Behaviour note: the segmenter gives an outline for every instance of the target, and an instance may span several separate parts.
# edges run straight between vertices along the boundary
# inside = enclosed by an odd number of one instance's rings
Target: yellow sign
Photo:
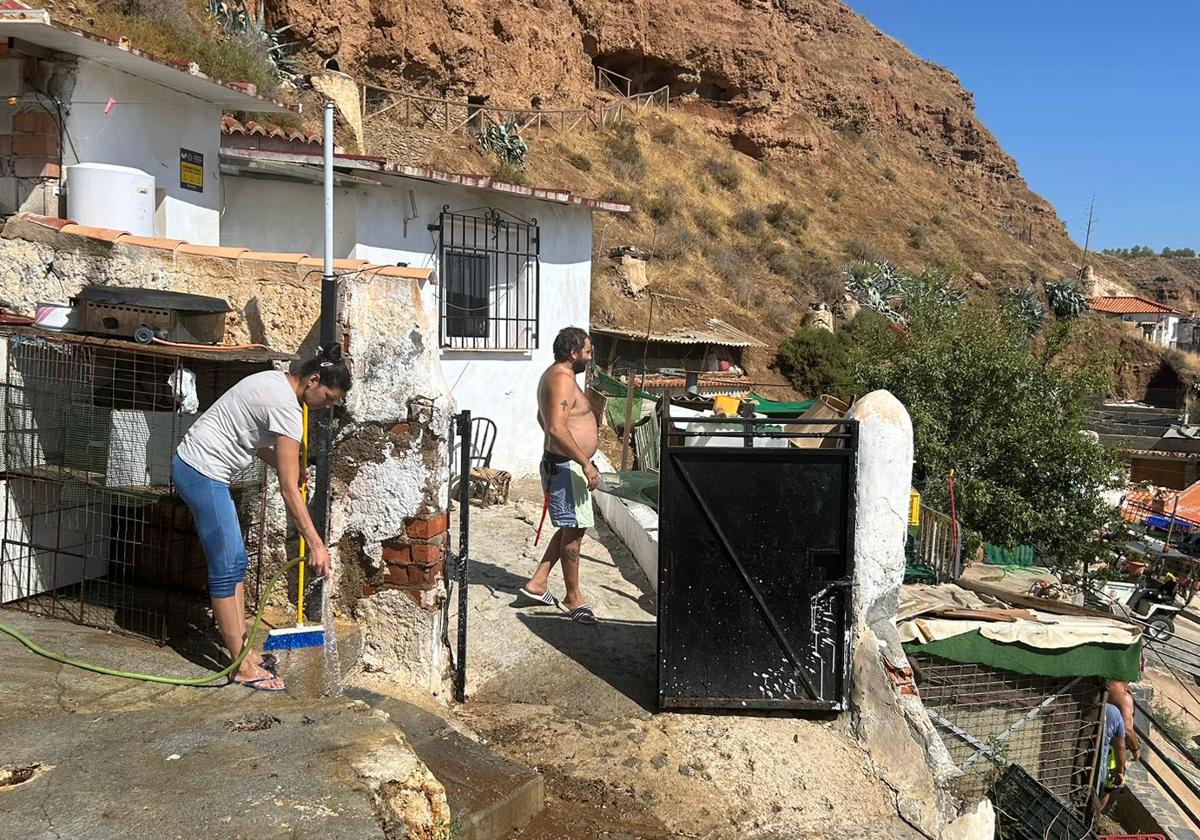
[[[189,150],[180,148],[180,187],[186,189],[203,193],[204,185],[203,154]]]
[[[921,498],[920,493],[914,490],[910,490],[910,497],[908,523],[910,527],[918,526],[920,522],[920,510]]]

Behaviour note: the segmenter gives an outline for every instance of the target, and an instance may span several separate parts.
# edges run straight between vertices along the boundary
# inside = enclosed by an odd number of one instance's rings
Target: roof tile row
[[[323,260],[299,253],[258,252],[238,247],[195,245],[182,240],[153,237],[136,236],[126,231],[81,225],[70,220],[22,212],[18,218],[38,226],[57,231],[61,234],[105,242],[113,245],[151,249],[180,254],[230,260],[240,260],[289,264],[318,271],[323,268]],[[335,259],[332,266],[336,274],[356,273],[421,281],[431,280],[432,269],[376,265],[362,259]]]

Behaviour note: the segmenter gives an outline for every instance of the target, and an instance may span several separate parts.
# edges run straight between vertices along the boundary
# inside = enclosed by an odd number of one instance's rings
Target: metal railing
[[[461,133],[478,134],[489,125],[510,126],[519,134],[547,133],[566,134],[580,130],[594,130],[623,120],[652,108],[668,109],[670,105],[670,92],[667,86],[651,92],[632,95],[594,109],[521,109],[497,107],[448,97],[431,97],[370,85],[362,85],[361,104],[364,124],[389,114],[391,122],[414,129],[437,132],[448,135]]]
[[[920,513],[920,523],[913,545],[913,565],[934,569],[938,583],[956,581],[961,576],[962,568],[960,541],[956,537],[956,532],[952,519],[948,516],[927,507],[922,507]]]

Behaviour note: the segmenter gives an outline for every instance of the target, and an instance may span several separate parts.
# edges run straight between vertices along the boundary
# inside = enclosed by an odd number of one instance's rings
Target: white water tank
[[[155,208],[155,180],[153,176],[134,168],[98,163],[82,163],[67,167],[67,201],[68,217],[82,225],[117,229],[141,236],[154,236]]]

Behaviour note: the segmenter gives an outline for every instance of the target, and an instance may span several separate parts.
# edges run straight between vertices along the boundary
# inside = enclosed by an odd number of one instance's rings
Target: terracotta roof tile
[[[268,123],[264,125],[252,120],[242,123],[232,116],[224,115],[221,121],[221,133],[228,136],[251,136],[272,137],[307,145],[322,146],[323,138],[321,134],[313,133],[307,133],[299,129],[283,127],[273,123]]]
[[[236,259],[245,254],[253,253],[249,249],[238,247],[230,247],[195,245],[185,242],[178,247],[176,253],[185,255],[202,256],[230,259]]]
[[[52,229],[61,231],[66,226],[76,224],[71,220],[28,213],[23,215],[23,218],[33,224]],[[1,2],[0,8],[4,8]]]
[[[1095,311],[1112,314],[1170,314],[1185,315],[1186,313],[1145,298],[1137,296],[1101,296],[1090,299],[1090,305]]]
[[[173,256],[218,258],[233,261],[243,260],[294,265],[298,271],[305,268],[320,271],[323,267],[323,260],[299,253],[258,252],[239,247],[194,245],[181,240],[135,236],[125,231],[81,225],[69,220],[22,212],[16,218],[63,234],[128,246],[172,252]],[[422,281],[429,280],[433,269],[373,264],[363,259],[337,259],[333,261],[335,273],[356,273],[363,276],[375,274],[385,277]]]
[[[120,237],[116,240],[119,244],[143,247],[155,249],[168,250],[173,252],[186,242],[182,240],[161,238],[157,237],[145,237],[130,235],[125,235]]]
[[[124,231],[112,229],[81,225],[72,222],[59,229],[61,233],[109,242],[114,242],[123,236],[130,235],[128,231]]]
[[[242,255],[242,259],[269,262],[289,263],[298,264],[303,260],[310,259],[307,254],[275,252],[264,252],[248,251]]]

